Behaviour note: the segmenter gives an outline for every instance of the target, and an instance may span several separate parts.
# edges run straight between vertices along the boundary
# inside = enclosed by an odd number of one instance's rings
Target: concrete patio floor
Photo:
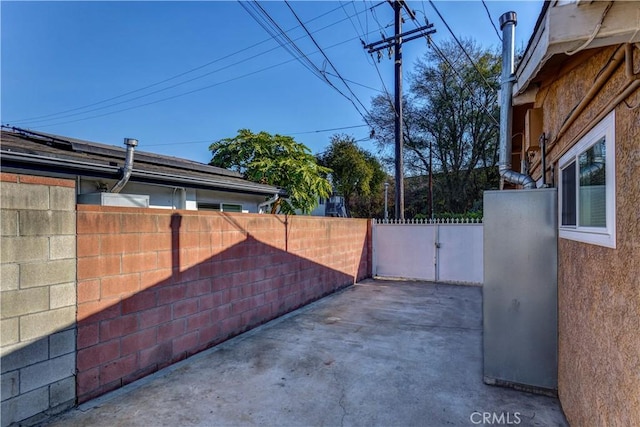
[[[448,285],[419,282],[367,280],[233,339],[135,383],[83,405],[52,420],[50,426],[229,426],[243,425],[292,426],[459,426],[482,425],[482,413],[490,413],[494,423],[528,426],[567,426],[557,399],[486,385],[482,381],[482,291],[480,287]]]

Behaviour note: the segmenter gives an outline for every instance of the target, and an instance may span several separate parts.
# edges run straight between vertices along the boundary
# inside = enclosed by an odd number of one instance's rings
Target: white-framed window
[[[586,134],[579,142],[560,158],[559,165],[559,237],[614,248],[616,244],[615,170],[615,113],[612,112]]]
[[[198,210],[209,210],[225,212],[243,212],[243,208],[241,204],[213,203],[199,203],[197,204]]]

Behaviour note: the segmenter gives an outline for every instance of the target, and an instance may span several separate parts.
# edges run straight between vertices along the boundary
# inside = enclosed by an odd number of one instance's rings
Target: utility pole
[[[376,52],[381,50],[394,48],[395,76],[395,100],[394,104],[395,114],[395,122],[394,126],[395,136],[395,219],[404,220],[404,190],[403,167],[403,134],[402,97],[402,43],[434,33],[433,24],[428,24],[412,30],[402,33],[402,8],[406,10],[413,21],[417,18],[413,12],[403,0],[388,0],[394,10],[394,37],[386,37],[379,41],[363,46],[370,53]],[[408,35],[412,35],[411,37],[403,38]]]

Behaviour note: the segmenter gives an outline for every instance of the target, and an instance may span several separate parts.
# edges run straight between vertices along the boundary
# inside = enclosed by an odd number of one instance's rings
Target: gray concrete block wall
[[[30,425],[74,405],[76,398],[75,372],[76,368],[76,255],[75,186],[74,181],[1,173],[0,188],[1,203],[0,210],[1,247],[0,260],[0,303],[1,427],[17,424]]]

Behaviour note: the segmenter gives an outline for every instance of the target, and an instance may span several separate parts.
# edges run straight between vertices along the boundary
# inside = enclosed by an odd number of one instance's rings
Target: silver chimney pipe
[[[512,170],[511,165],[512,145],[511,147],[512,127],[512,98],[513,86],[515,79],[514,69],[515,45],[515,28],[517,21],[517,16],[515,12],[511,11],[503,14],[499,19],[502,32],[502,64],[500,114],[499,172],[502,179],[514,184],[521,185],[528,189],[536,188],[536,182],[529,176]]]
[[[122,176],[120,180],[114,185],[110,191],[112,193],[119,193],[126,184],[131,176],[133,164],[134,150],[138,143],[138,140],[131,138],[124,138],[124,144],[127,146],[124,166],[121,172]]]

